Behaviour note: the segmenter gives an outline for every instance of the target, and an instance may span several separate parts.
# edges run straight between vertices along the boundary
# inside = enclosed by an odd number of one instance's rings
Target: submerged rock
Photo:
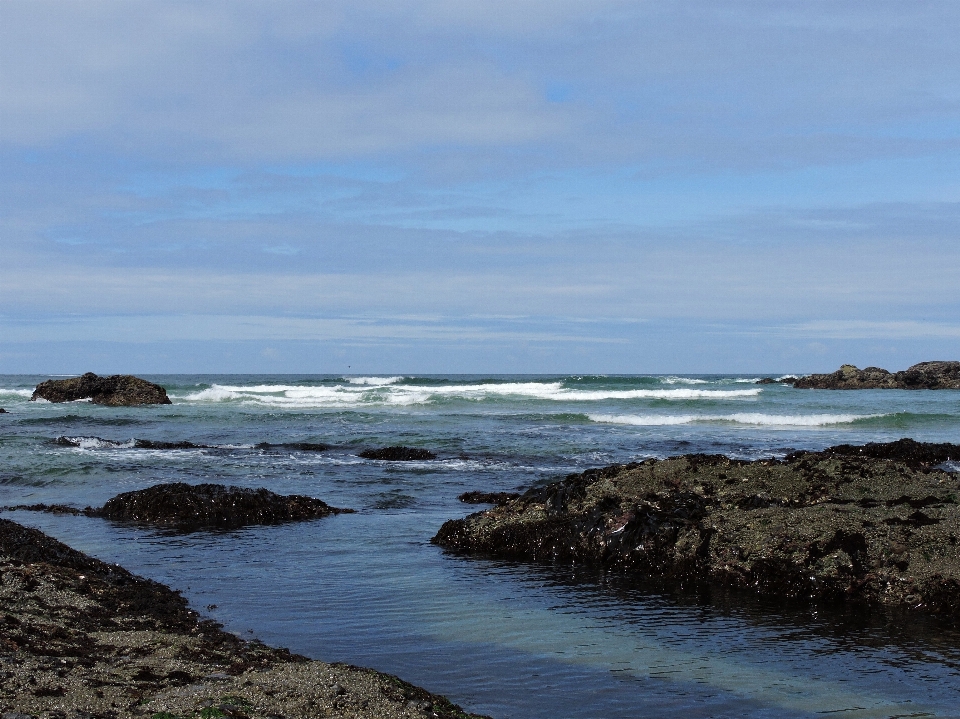
[[[107,501],[102,507],[79,509],[63,505],[18,505],[7,509],[101,517],[115,521],[169,527],[182,531],[219,528],[236,528],[249,525],[275,524],[319,518],[333,514],[351,513],[355,510],[331,507],[319,499],[300,495],[279,495],[263,488],[253,489],[213,484],[168,483],[120,494]]]
[[[406,461],[429,460],[436,459],[436,455],[430,451],[420,448],[416,448],[401,446],[391,446],[383,448],[367,450],[360,452],[358,456],[367,459],[375,460],[398,461]]]
[[[130,375],[117,375],[101,377],[93,373],[86,373],[80,377],[58,380],[48,380],[37,385],[30,401],[41,399],[56,403],[90,399],[93,403],[111,406],[131,406],[147,404],[171,404],[164,387]]]
[[[821,452],[797,452],[782,460],[742,461],[718,455],[689,455],[591,470],[530,491],[505,504],[444,524],[432,542],[450,549],[538,561],[597,564],[680,582],[724,584],[773,596],[809,598],[840,598],[882,605],[918,608],[960,617],[960,476],[933,468],[935,463],[960,457],[960,445],[930,445],[904,440],[859,448],[840,446]]]
[[[893,373],[881,368],[869,367],[862,370],[852,365],[844,365],[834,373],[826,374],[815,374],[797,379],[793,383],[794,388],[809,389],[960,389],[960,361],[933,361],[916,364],[906,370]]]
[[[7,410],[3,409],[5,408],[0,407],[0,414],[7,413]]]
[[[458,496],[459,501],[472,504],[482,504],[487,503],[500,505],[522,496],[518,493],[512,492],[492,492],[470,491]]]

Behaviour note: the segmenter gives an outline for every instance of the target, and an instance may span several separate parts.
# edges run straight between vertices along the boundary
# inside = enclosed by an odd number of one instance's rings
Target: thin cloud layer
[[[953,3],[558,2],[87,2],[6,0],[0,10],[0,323],[8,327],[0,370],[30,371],[32,362],[69,342],[108,342],[121,356],[133,342],[209,341],[207,360],[218,356],[217,342],[249,342],[247,370],[262,366],[261,340],[329,344],[331,356],[349,363],[353,328],[372,328],[364,346],[382,342],[382,354],[408,371],[441,354],[451,366],[434,370],[537,371],[552,351],[598,371],[677,370],[686,348],[690,370],[751,370],[743,362],[809,362],[815,370],[861,355],[960,354],[954,327],[960,303],[960,206],[956,178],[960,172],[960,8]],[[481,322],[483,339],[509,355],[510,366],[495,366],[497,353],[456,352],[470,322]],[[378,319],[410,315],[437,318],[391,330]],[[724,349],[710,354],[702,338],[723,335]],[[286,370],[313,370],[299,353]],[[523,331],[538,347],[524,355]]]

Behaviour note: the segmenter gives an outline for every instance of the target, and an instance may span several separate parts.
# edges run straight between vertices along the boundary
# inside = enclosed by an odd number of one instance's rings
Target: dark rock
[[[784,376],[786,377],[777,378],[765,377],[757,380],[756,384],[760,384],[764,385],[769,384],[793,384],[798,378],[794,376]]]
[[[458,498],[461,502],[472,504],[482,504],[486,503],[500,505],[522,496],[518,493],[510,492],[489,492],[471,491],[459,495]]]
[[[836,455],[848,455],[896,460],[906,463],[913,467],[927,467],[953,460],[960,460],[960,445],[947,443],[922,443],[906,437],[896,441],[887,443],[869,443],[865,445],[838,445],[827,449],[824,453]]]
[[[85,514],[123,522],[168,526],[184,531],[208,528],[233,528],[255,524],[271,524],[312,519],[352,511],[331,507],[319,499],[298,495],[279,495],[262,488],[252,489],[214,484],[191,485],[183,483],[171,483],[120,494],[106,502],[102,508],[85,510]]]
[[[134,448],[141,449],[164,450],[178,450],[211,448],[206,445],[200,445],[187,441],[172,442],[140,439],[134,439]]]
[[[130,406],[148,404],[171,404],[164,388],[158,385],[130,375],[117,375],[101,377],[93,373],[87,373],[79,377],[61,380],[48,380],[39,384],[31,397],[31,401],[42,399],[52,402],[65,402],[89,399],[94,403],[112,406]]]
[[[375,460],[398,461],[406,461],[429,460],[437,458],[435,454],[425,449],[400,446],[392,446],[378,449],[367,450],[360,452],[358,456],[367,459]]]
[[[263,442],[255,445],[255,448],[263,450],[284,449],[308,452],[322,452],[331,449],[331,446],[321,443],[298,442],[288,443],[269,443]]]
[[[0,407],[0,414],[7,413],[7,410],[3,409],[5,408]]]
[[[431,541],[452,550],[537,561],[602,565],[688,585],[715,583],[778,597],[837,598],[880,605],[924,609],[960,618],[960,477],[931,467],[957,455],[958,445],[939,445],[900,440],[894,443],[834,447],[822,452],[797,452],[782,460],[735,460],[717,455],[689,455],[592,470],[528,492],[507,503],[445,524]]]
[[[815,374],[800,378],[793,382],[794,388],[809,389],[960,389],[960,362],[952,361],[935,361],[916,364],[906,370],[893,373],[881,368],[869,367],[861,370],[852,365],[844,365],[833,374]]]

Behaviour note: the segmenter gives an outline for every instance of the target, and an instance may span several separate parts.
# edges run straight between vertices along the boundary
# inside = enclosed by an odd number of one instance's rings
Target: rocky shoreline
[[[386,674],[347,665],[320,662],[234,636],[190,608],[180,594],[159,583],[139,577],[78,552],[39,531],[0,518],[0,710],[6,718],[95,719],[149,718],[170,719],[229,717],[255,719],[296,719],[321,716],[394,719],[424,717],[463,719],[474,717],[445,699]]]
[[[960,481],[957,473],[937,468],[938,463],[960,459],[960,445],[918,443],[907,439],[892,443],[834,447],[822,452],[796,452],[785,458],[744,461],[717,455],[695,454],[591,470],[527,492],[520,497],[462,519],[447,521],[431,541],[450,550],[540,562],[599,565],[684,584],[716,584],[766,595],[810,599],[838,599],[884,607],[922,610],[960,619]]]

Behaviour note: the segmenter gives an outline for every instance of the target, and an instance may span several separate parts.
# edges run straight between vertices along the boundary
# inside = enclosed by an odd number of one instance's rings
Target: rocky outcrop
[[[528,492],[508,503],[444,524],[432,541],[448,549],[537,561],[596,564],[687,584],[716,583],[777,597],[840,598],[887,606],[920,608],[960,618],[960,476],[934,467],[941,461],[960,459],[960,445],[927,445],[902,439],[899,443],[836,447],[823,452],[797,452],[782,460],[742,461],[718,455],[689,455],[591,470]]]
[[[31,401],[41,399],[55,403],[82,400],[89,400],[96,404],[112,406],[131,406],[149,404],[171,404],[164,387],[130,375],[116,375],[101,377],[93,373],[87,373],[79,377],[60,380],[48,380],[41,383],[34,390]]]
[[[213,484],[168,483],[120,494],[107,501],[102,507],[78,509],[62,505],[19,505],[9,509],[40,511],[61,514],[80,514],[122,522],[170,528],[186,532],[204,529],[231,529],[249,525],[265,525],[314,519],[341,513],[351,513],[355,510],[331,507],[319,499],[300,495],[278,495],[264,488],[253,489]]]
[[[906,370],[893,373],[881,368],[869,367],[862,370],[852,365],[844,365],[833,374],[815,374],[797,379],[793,384],[794,388],[809,389],[960,389],[960,362],[952,361],[933,361],[916,364]]]
[[[327,664],[235,636],[191,609],[179,592],[77,551],[40,532],[0,518],[0,654],[3,660],[0,684],[0,713],[5,717],[95,717],[122,719],[153,717],[229,717],[255,719],[314,716],[395,719],[424,716],[454,719],[473,717],[446,699],[389,675],[343,664]]]
[[[366,459],[392,461],[410,461],[429,460],[436,459],[436,455],[428,450],[418,448],[399,446],[391,446],[383,448],[367,450],[360,452],[358,456]]]

